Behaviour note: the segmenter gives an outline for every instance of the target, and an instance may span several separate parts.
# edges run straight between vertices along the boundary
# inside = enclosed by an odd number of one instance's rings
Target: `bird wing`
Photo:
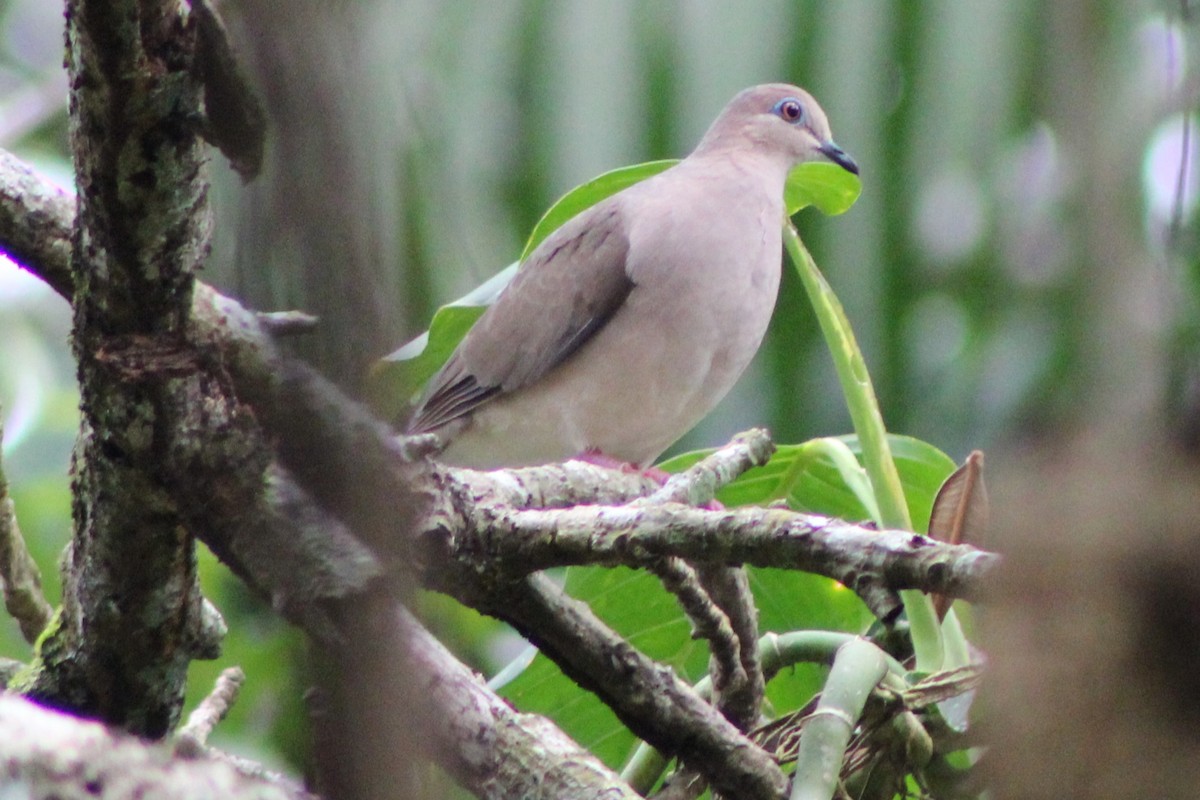
[[[635,285],[625,271],[629,244],[618,197],[613,197],[572,218],[542,243],[527,259],[509,286],[477,322],[430,384],[426,399],[407,426],[408,434],[429,432],[467,414],[494,397],[530,385],[572,355],[603,327],[622,305]]]

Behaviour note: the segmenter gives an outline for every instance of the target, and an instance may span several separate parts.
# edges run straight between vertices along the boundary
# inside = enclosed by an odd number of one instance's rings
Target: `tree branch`
[[[834,519],[770,508],[749,507],[720,511],[696,509],[680,505],[648,507],[580,507],[541,510],[469,509],[449,539],[449,557],[489,564],[514,576],[560,566],[590,564],[638,567],[671,555],[702,564],[744,563],[756,566],[797,569],[829,577],[856,591],[880,618],[887,619],[899,605],[894,593],[902,588],[935,591],[972,600],[980,598],[983,576],[998,563],[998,556],[963,545],[948,545],[910,532],[874,529]]]
[[[0,694],[0,729],[6,734],[0,738],[0,763],[5,764],[5,785],[19,788],[22,797],[37,798],[96,797],[102,795],[109,800],[135,800],[147,798],[184,798],[197,796],[197,787],[204,787],[207,794],[235,800],[242,798],[258,800],[312,800],[312,796],[295,786],[247,777],[228,764],[206,759],[194,760],[175,758],[168,748],[151,745],[134,737],[111,732],[100,725],[70,717],[9,694]]]
[[[714,786],[738,796],[757,798],[778,798],[786,788],[786,779],[775,764],[668,667],[655,663],[598,619],[587,605],[567,596],[544,575],[532,575],[522,581],[483,585],[465,570],[441,588],[469,605],[512,624],[578,683],[599,695],[634,733],[668,755],[675,755],[702,772]]]
[[[204,123],[201,132],[205,139],[218,148],[230,161],[232,167],[246,182],[259,174],[262,164],[267,122],[266,114],[236,56],[226,28],[211,0],[189,0],[199,32],[196,64],[204,85]]]
[[[699,568],[698,575],[701,584],[714,603],[725,612],[738,647],[731,655],[736,655],[739,663],[726,666],[727,673],[736,679],[722,683],[716,680],[718,673],[714,669],[714,699],[720,711],[741,730],[748,730],[757,723],[765,688],[765,682],[757,655],[758,625],[758,612],[745,568],[741,566],[734,567],[706,565]],[[714,649],[713,662],[718,655]]]
[[[49,704],[97,717],[151,738],[165,734],[179,719],[188,664],[195,658],[213,657],[219,645],[211,638],[222,630],[200,598],[192,539],[181,525],[177,506],[157,477],[164,432],[195,429],[196,399],[205,396],[207,375],[180,337],[191,306],[192,276],[208,250],[208,222],[202,146],[190,132],[202,89],[189,73],[195,38],[177,4],[169,2],[71,0],[67,4],[67,64],[71,89],[71,146],[79,191],[70,260],[73,280],[67,283],[57,269],[62,253],[44,237],[62,233],[61,195],[52,193],[40,233],[25,253],[45,252],[53,266],[41,272],[60,291],[71,293],[75,314],[72,342],[80,381],[82,423],[72,465],[75,530],[65,577],[61,624],[47,631],[23,691]],[[134,361],[153,365],[149,371],[133,367]]]
[[[712,453],[683,472],[670,476],[660,489],[648,497],[642,504],[683,503],[695,506],[705,505],[714,499],[719,489],[730,483],[750,468],[766,464],[776,449],[766,430],[755,428],[735,436],[729,444]]]
[[[758,613],[744,567],[709,564],[694,570],[680,559],[668,556],[655,570],[669,590],[675,592],[699,631],[710,641],[710,672],[713,678],[715,703],[722,713],[741,730],[747,730],[757,722],[765,684],[757,654]],[[737,435],[731,443],[708,456],[687,470],[671,477],[662,488],[643,501],[635,501],[634,506],[671,502],[685,502],[692,506],[710,503],[719,489],[753,467],[767,463],[775,448],[765,429],[756,429]]]
[[[208,738],[219,722],[226,717],[235,702],[245,679],[245,673],[238,667],[232,667],[221,671],[213,690],[189,716],[187,720],[174,734],[175,753],[193,756],[203,753]]]
[[[669,557],[659,562],[652,562],[646,566],[661,580],[665,589],[676,597],[680,606],[693,625],[693,638],[703,638],[709,642],[710,654],[709,671],[718,699],[724,689],[745,686],[750,682],[743,664],[740,639],[733,629],[729,618],[715,602],[701,583],[696,571],[679,557]],[[735,716],[732,720],[741,729],[746,729]]]
[[[0,248],[17,264],[45,282],[69,302],[74,293],[74,280],[70,270],[71,234],[75,213],[74,197],[37,175],[31,166],[0,148]]]

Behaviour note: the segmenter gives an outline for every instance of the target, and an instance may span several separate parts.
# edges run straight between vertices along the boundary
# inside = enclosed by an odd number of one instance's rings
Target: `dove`
[[[577,457],[606,459],[644,469],[703,418],[728,393],[756,354],[774,310],[781,273],[785,181],[799,163],[824,159],[857,175],[858,165],[833,141],[825,112],[805,90],[785,83],[746,88],[731,100],[687,157],[668,169],[616,193],[567,221],[529,254],[512,281],[474,325],[432,381],[406,427],[407,434],[435,433],[444,447],[437,458],[447,464],[482,469],[539,465]]]

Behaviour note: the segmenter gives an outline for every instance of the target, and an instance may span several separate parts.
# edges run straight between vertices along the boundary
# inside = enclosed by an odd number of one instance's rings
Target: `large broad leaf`
[[[440,308],[435,314],[428,330],[378,362],[372,372],[368,393],[378,414],[394,420],[414,399],[424,384],[436,373],[487,306],[491,304],[515,274],[517,267],[514,263],[468,294]],[[677,163],[673,160],[662,160],[625,167],[610,171],[569,191],[553,204],[534,227],[521,254],[522,261],[548,236],[566,221],[600,201]],[[823,162],[799,164],[790,174],[785,189],[785,203],[789,216],[811,204],[827,214],[841,214],[851,206],[862,190],[858,177],[835,165]]]
[[[719,499],[728,506],[764,504],[784,499],[795,510],[859,521],[872,519],[871,511],[847,482],[821,439],[800,444],[780,446],[767,465],[750,470],[720,492]],[[942,483],[957,467],[952,459],[933,445],[911,437],[889,434],[888,441],[899,472],[902,486],[916,531],[926,531],[934,498]],[[681,471],[713,451],[707,450],[683,454],[663,463],[661,467],[670,472]],[[836,437],[857,457],[861,457],[861,448],[855,435]]]
[[[566,584],[567,592],[588,603],[603,620],[648,655],[670,665],[692,683],[704,675],[707,667],[707,646],[690,638],[690,627],[676,603],[653,576],[629,569],[571,568]],[[768,465],[752,470],[722,491],[721,500],[728,506],[765,503],[785,498],[793,509],[865,520],[867,512],[824,449],[805,445],[782,446]],[[545,714],[614,768],[627,759],[635,739],[595,696],[581,690],[540,654],[523,673],[501,690],[523,710]],[[829,630],[861,633],[873,619],[857,596],[837,583],[818,576],[786,570],[749,569],[762,631]],[[908,437],[892,436],[891,443],[915,519],[927,520],[933,496],[955,464],[932,445]],[[803,667],[786,672],[768,686],[767,701],[777,710],[795,709],[808,700],[820,687],[821,671]],[[684,454],[663,464],[670,471],[682,470],[711,451]],[[854,436],[838,437],[855,455],[858,450]]]

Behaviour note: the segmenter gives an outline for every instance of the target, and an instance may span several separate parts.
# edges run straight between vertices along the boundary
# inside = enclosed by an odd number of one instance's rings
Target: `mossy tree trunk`
[[[191,351],[182,344],[197,269],[206,255],[210,228],[202,142],[196,132],[202,109],[202,87],[195,68],[196,26],[179,3],[73,0],[67,3],[67,64],[70,80],[71,144],[77,177],[77,217],[72,256],[74,322],[73,341],[81,393],[82,423],[72,462],[75,530],[65,567],[63,609],[57,625],[43,639],[28,693],[48,704],[69,708],[145,736],[162,737],[179,719],[189,660],[215,654],[221,626],[214,613],[206,613],[197,582],[193,540],[162,477],[170,438],[189,429],[192,410],[207,393],[206,371],[193,368]]]

